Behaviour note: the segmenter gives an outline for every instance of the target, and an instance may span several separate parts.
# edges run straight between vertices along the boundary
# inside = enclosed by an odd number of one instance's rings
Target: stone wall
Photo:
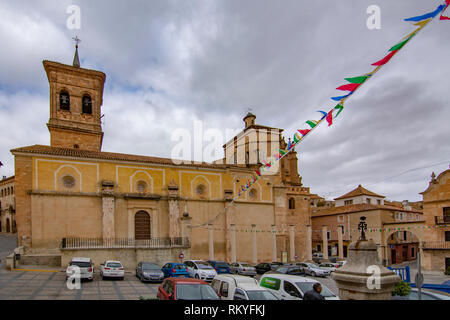
[[[445,272],[445,260],[446,258],[450,259],[450,250],[446,249],[448,250],[442,249],[443,250],[435,249],[429,250],[424,249],[423,251],[423,255],[421,259],[422,267],[424,270],[433,271],[440,271]]]
[[[15,263],[19,264],[18,268],[20,268],[20,266],[43,266],[60,267],[61,265],[61,255],[22,255],[18,261]]]

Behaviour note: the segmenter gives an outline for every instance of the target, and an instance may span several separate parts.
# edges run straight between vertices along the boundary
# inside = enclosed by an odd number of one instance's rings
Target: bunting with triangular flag
[[[390,48],[388,54],[382,59],[372,64],[377,67],[371,72],[361,76],[345,78],[349,83],[335,89],[350,92],[346,95],[333,97],[330,99],[340,102],[328,112],[322,111],[318,111],[322,115],[320,120],[309,120],[305,122],[310,126],[310,129],[300,129],[296,131],[291,142],[290,139],[286,150],[280,149],[276,156],[271,156],[267,159],[262,161],[263,165],[251,176],[253,181],[248,180],[245,186],[241,186],[238,196],[228,203],[225,209],[207,222],[196,226],[191,226],[192,228],[202,226],[209,224],[220,215],[225,213],[226,209],[231,205],[250,188],[251,185],[256,183],[257,179],[261,176],[263,172],[269,171],[273,164],[284,157],[308,134],[317,127],[325,119],[330,127],[333,123],[334,119],[338,117],[344,108],[344,103],[357,89],[377,72],[381,69],[380,67],[388,63],[393,57],[397,53],[406,46],[405,45],[437,16],[441,13],[440,20],[450,20],[450,17],[444,16],[444,13],[450,5],[450,0],[445,0],[445,3],[438,6],[436,10],[425,14],[405,19],[405,21],[413,22],[418,28],[406,36],[399,42]],[[373,231],[378,230],[382,232],[383,229],[373,229]],[[4,165],[0,161],[0,166]],[[336,114],[332,113],[336,110]]]

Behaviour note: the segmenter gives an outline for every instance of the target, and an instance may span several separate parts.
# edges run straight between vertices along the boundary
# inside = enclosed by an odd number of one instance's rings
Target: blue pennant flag
[[[416,22],[424,20],[431,18],[433,18],[438,15],[441,11],[445,9],[446,5],[442,4],[434,11],[423,15],[404,19],[406,21],[412,21]]]

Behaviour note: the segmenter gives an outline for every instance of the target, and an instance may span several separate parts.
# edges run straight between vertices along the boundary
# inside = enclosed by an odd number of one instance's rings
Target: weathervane
[[[72,38],[76,43],[76,48],[78,48],[78,45],[81,41],[82,40],[77,37],[79,36],[76,36]]]
[[[366,241],[365,232],[367,229],[367,223],[365,222],[366,218],[365,216],[362,216],[358,225],[358,231],[362,232],[361,233],[361,235],[360,240],[365,241]]]

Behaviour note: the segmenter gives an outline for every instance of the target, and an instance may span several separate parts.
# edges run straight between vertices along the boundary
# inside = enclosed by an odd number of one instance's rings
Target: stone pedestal
[[[380,264],[378,253],[376,244],[372,241],[367,241],[357,241],[350,244],[348,252],[347,263],[342,267],[332,273],[332,278],[334,279],[339,290],[339,296],[341,300],[391,300],[392,296],[392,292],[396,283],[400,282],[400,277]]]

